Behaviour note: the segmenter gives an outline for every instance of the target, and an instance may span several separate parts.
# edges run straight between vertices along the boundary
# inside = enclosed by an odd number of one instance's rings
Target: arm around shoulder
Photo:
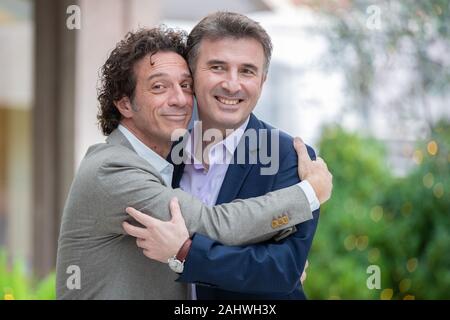
[[[264,196],[245,200],[238,200],[234,202],[212,207],[208,207],[192,196],[180,190],[164,186],[158,177],[143,163],[137,163],[132,166],[116,161],[112,161],[99,168],[98,175],[99,186],[105,193],[105,207],[103,211],[105,215],[100,224],[110,232],[117,233],[124,233],[120,224],[128,218],[125,212],[125,208],[130,206],[154,217],[166,221],[170,219],[169,202],[174,197],[178,198],[184,218],[190,234],[200,233],[227,245],[237,245],[253,243],[268,239],[281,230],[313,218],[308,205],[298,205],[307,202],[306,196],[298,186],[294,186],[270,193]]]

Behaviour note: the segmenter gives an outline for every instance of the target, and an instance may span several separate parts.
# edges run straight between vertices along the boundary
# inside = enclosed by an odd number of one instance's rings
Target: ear
[[[134,113],[132,109],[132,107],[130,99],[127,97],[125,96],[120,99],[121,100],[115,101],[114,100],[114,104],[118,110],[124,118],[132,118],[132,117]]]

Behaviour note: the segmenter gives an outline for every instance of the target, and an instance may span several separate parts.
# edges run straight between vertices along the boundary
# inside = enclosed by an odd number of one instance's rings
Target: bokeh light
[[[431,188],[433,186],[434,182],[434,177],[432,173],[428,173],[424,175],[423,179],[423,183],[426,188]]]
[[[383,208],[380,206],[376,206],[374,207],[373,207],[370,213],[370,215],[371,219],[375,222],[379,222],[382,219],[383,215]]]
[[[427,144],[427,150],[430,155],[434,156],[436,155],[438,151],[438,147],[437,143],[433,140],[431,141]]]
[[[357,241],[357,238],[353,235],[348,235],[344,241],[344,245],[347,250],[347,251],[351,251],[351,250],[355,249]]]
[[[420,165],[422,163],[423,159],[423,154],[421,150],[416,150],[414,153],[413,158],[414,162],[418,165]]]
[[[383,290],[382,291],[380,294],[380,299],[383,300],[391,300],[393,296],[393,290],[391,288],[387,288]]]
[[[444,187],[442,183],[438,183],[434,186],[433,190],[433,194],[434,194],[436,198],[441,198],[444,194]]]
[[[356,245],[358,250],[362,251],[366,249],[368,245],[369,241],[369,240],[368,236],[364,235],[365,236],[359,236],[357,239],[357,245]]]
[[[416,258],[410,258],[407,262],[406,266],[407,270],[411,273],[415,271],[417,267],[418,263],[418,259]]]

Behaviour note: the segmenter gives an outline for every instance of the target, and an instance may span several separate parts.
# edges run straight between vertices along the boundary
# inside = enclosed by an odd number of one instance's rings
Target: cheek
[[[153,117],[158,117],[162,110],[165,104],[166,105],[167,104],[167,100],[166,97],[162,96],[157,96],[156,98],[152,99],[151,103],[149,105],[149,110]]]
[[[261,92],[261,87],[259,83],[253,83],[249,86],[248,87],[248,93],[253,101],[258,100],[259,97]]]
[[[186,101],[188,101],[187,105],[191,111],[192,111],[194,103],[194,95],[192,94],[185,94],[186,98]]]
[[[215,88],[219,87],[221,84],[223,80],[221,76],[213,73],[210,73],[208,77],[203,78],[199,81],[195,82],[194,87],[196,84],[198,89],[199,87],[198,93],[199,93],[205,97],[206,99],[211,98],[211,92],[215,90]]]

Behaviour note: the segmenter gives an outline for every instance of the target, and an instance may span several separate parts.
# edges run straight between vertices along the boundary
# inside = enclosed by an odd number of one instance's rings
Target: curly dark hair
[[[97,116],[99,124],[104,135],[109,135],[113,130],[117,128],[121,119],[121,114],[113,103],[124,97],[128,97],[133,100],[136,83],[135,75],[133,69],[136,62],[137,62],[148,54],[152,55],[160,51],[167,51],[177,53],[185,57],[187,35],[185,31],[166,27],[164,25],[150,29],[144,28],[136,31],[127,33],[124,39],[118,43],[101,69],[101,83],[98,92],[99,110]]]

